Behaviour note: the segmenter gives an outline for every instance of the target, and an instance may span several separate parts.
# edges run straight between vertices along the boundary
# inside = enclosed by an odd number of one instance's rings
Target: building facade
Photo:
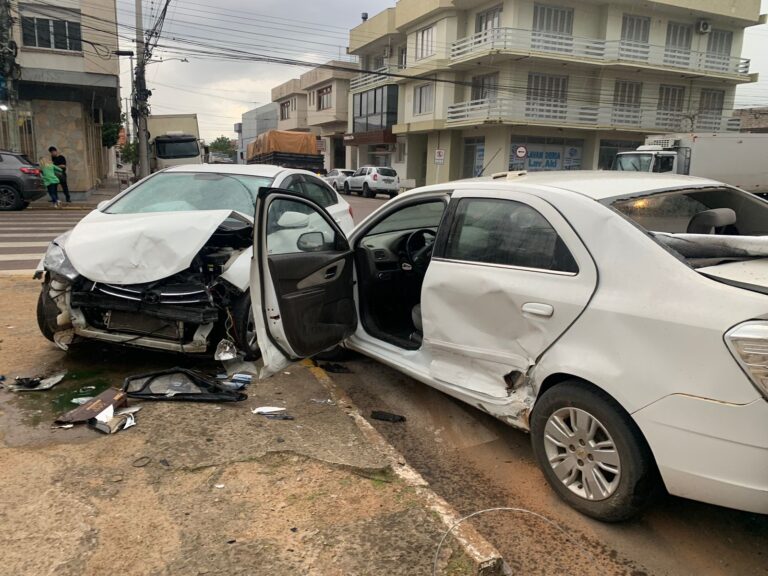
[[[351,30],[349,52],[358,56],[364,73],[351,80],[352,106],[348,141],[357,145],[357,162],[392,165],[416,185],[509,170],[588,169],[607,168],[618,151],[635,148],[648,133],[739,129],[731,114],[737,84],[757,81],[741,51],[744,28],[761,23],[758,0],[730,3],[660,0],[643,2],[591,0],[587,2],[516,0],[486,2],[467,0],[399,0],[397,4]],[[367,121],[373,112],[374,125]]]
[[[86,191],[97,185],[110,171],[109,155],[102,145],[102,125],[120,120],[119,79],[119,62],[112,52],[118,49],[115,0],[62,0],[55,5],[32,2],[11,2],[14,19],[12,34],[18,50],[16,60],[20,67],[20,77],[14,82],[16,94],[7,118],[9,126],[15,123],[19,132],[11,137],[7,134],[8,143],[35,159],[48,155],[48,146],[56,146],[67,158],[69,188],[76,192]]]
[[[356,75],[357,64],[344,61],[330,61],[321,67],[315,68],[305,73],[298,78],[290,80],[272,89],[272,101],[278,108],[278,118],[277,129],[281,130],[313,132],[318,138],[318,153],[323,153],[325,160],[324,165],[327,170],[346,167],[349,161],[345,144],[345,136],[349,119],[349,80]]]
[[[740,131],[752,133],[768,133],[768,107],[758,107],[756,108],[745,108],[734,110],[734,116],[740,127]]]
[[[246,163],[247,159],[246,156],[248,144],[254,141],[257,136],[270,130],[277,129],[278,125],[278,119],[279,107],[276,103],[272,102],[243,113],[241,123],[235,124],[235,131],[238,135],[237,158],[237,163]]]

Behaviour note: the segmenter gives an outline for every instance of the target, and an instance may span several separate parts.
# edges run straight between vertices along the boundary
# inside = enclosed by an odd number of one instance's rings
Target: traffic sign
[[[443,149],[436,149],[435,151],[434,162],[437,165],[443,165],[445,162],[445,150]]]
[[[514,152],[517,159],[525,159],[528,155],[528,150],[526,146],[522,145],[516,147]]]

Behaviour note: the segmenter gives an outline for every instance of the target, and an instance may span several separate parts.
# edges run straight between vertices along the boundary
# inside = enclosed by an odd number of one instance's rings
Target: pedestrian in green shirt
[[[62,171],[59,167],[54,165],[49,158],[41,157],[39,161],[43,183],[46,187],[50,198],[50,200],[55,208],[59,208],[61,204],[58,199],[58,194],[57,189],[60,182],[58,175]]]

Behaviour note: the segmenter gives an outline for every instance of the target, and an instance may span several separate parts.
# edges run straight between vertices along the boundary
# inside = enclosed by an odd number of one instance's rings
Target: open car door
[[[285,190],[262,188],[257,196],[254,232],[254,256],[252,261],[250,281],[252,306],[257,336],[264,363],[261,378],[273,374],[294,361],[315,355],[338,344],[355,331],[357,324],[357,314],[353,294],[353,253],[344,234],[323,208],[306,198]]]

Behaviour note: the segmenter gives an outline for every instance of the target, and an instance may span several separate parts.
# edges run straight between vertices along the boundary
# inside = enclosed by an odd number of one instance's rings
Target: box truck
[[[714,179],[760,195],[768,194],[768,134],[758,134],[726,132],[722,133],[679,133],[648,136],[644,144],[634,151],[619,153],[613,163],[612,170],[651,172],[661,173],[668,172]]]

